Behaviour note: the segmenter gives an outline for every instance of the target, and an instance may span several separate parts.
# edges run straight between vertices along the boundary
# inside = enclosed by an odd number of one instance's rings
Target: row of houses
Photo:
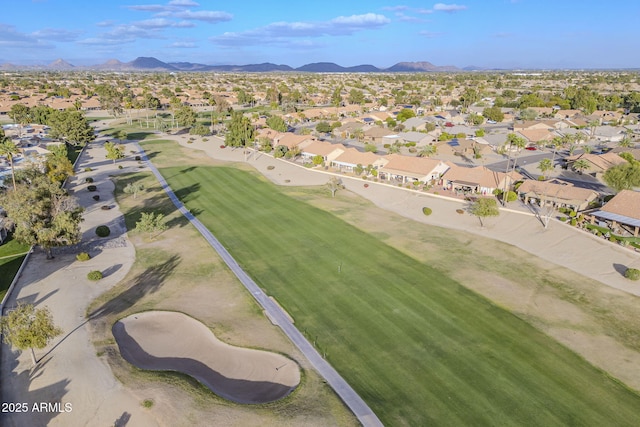
[[[397,184],[411,184],[415,182],[433,185],[442,185],[444,189],[459,193],[491,194],[494,190],[509,188],[514,182],[523,178],[519,173],[513,172],[508,175],[504,173],[492,171],[483,166],[469,167],[460,166],[450,162],[424,157],[405,156],[398,154],[379,155],[371,152],[363,152],[351,147],[346,147],[342,144],[334,144],[317,140],[312,136],[284,133],[273,135],[273,146],[285,145],[289,150],[294,148],[299,151],[302,163],[311,163],[316,158],[320,157],[324,165],[344,173],[352,173],[368,169],[369,173],[377,175],[380,180]]]

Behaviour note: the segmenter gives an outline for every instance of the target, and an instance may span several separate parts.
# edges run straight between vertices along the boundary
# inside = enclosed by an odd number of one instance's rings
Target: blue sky
[[[93,65],[114,58],[126,62],[141,56],[152,56],[166,62],[185,61],[209,64],[247,64],[269,62],[299,66],[313,62],[334,62],[344,66],[364,64],[387,67],[401,61],[428,61],[436,65],[520,68],[640,68],[640,37],[636,29],[640,22],[640,0],[581,0],[458,0],[454,2],[367,0],[282,1],[154,0],[4,0],[0,21],[0,62],[19,64],[43,64],[61,58],[75,65]]]

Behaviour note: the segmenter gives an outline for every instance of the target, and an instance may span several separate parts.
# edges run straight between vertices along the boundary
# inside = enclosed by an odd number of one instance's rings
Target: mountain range
[[[116,59],[112,59],[101,64],[89,66],[75,66],[62,59],[58,59],[49,64],[37,66],[21,66],[8,63],[0,64],[0,70],[15,70],[24,69],[62,71],[85,70],[118,71],[144,71],[167,72],[278,72],[346,73],[404,72],[414,73],[429,72],[454,72],[463,70],[453,66],[437,66],[429,62],[400,62],[388,68],[379,68],[372,65],[361,65],[349,67],[344,67],[334,63],[326,62],[310,63],[297,68],[286,65],[269,63],[242,65],[210,65],[187,62],[164,62],[152,57],[139,57],[129,62],[122,62]],[[476,70],[481,69],[476,67],[465,67],[464,71]]]

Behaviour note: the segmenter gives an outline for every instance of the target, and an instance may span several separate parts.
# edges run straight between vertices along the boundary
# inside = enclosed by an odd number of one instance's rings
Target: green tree
[[[482,228],[484,226],[483,219],[489,217],[496,216],[500,213],[495,199],[491,198],[480,198],[469,206],[469,212],[473,215],[478,217]]]
[[[19,154],[20,154],[20,150],[14,142],[9,138],[5,136],[4,131],[3,132],[0,127],[0,155],[6,158],[10,165],[12,177],[14,192],[16,189],[16,184],[14,164],[14,157]]]
[[[397,141],[392,144],[391,144],[387,150],[388,153],[391,154],[396,154],[400,153],[401,149],[402,146],[400,142]]]
[[[479,100],[480,100],[480,94],[476,89],[472,88],[466,88],[462,94],[460,98],[461,105],[465,110]]]
[[[615,166],[609,169],[603,174],[603,178],[607,185],[616,191],[619,192],[625,189],[632,189],[640,186],[640,162],[631,162]]]
[[[502,122],[504,119],[504,115],[499,107],[494,106],[492,107],[485,107],[483,110],[482,115],[489,120],[492,120],[498,122]]]
[[[328,122],[324,121],[320,121],[316,126],[316,131],[320,133],[329,133],[332,131],[332,127],[331,126]]]
[[[625,136],[618,144],[619,147],[626,148],[633,148],[635,145],[629,136]]]
[[[14,237],[21,243],[29,245],[39,245],[45,250],[48,259],[52,258],[51,247],[64,246],[78,243],[80,239],[80,224],[83,210],[71,196],[57,183],[50,180],[41,172],[35,169],[30,169],[22,172],[23,179],[19,180],[16,191],[0,193],[0,205],[6,210],[8,217],[15,225]]]
[[[350,90],[348,99],[349,103],[354,104],[364,104],[365,100],[365,98],[364,93],[360,90],[354,88]]]
[[[22,132],[22,128],[31,122],[31,117],[30,108],[22,104],[13,104],[10,109],[8,113],[9,117],[16,123],[20,125],[20,132]]]
[[[95,139],[94,129],[89,124],[82,112],[74,110],[66,110],[62,111],[54,111],[49,118],[49,125],[51,129],[49,134],[52,139],[62,139],[70,144],[82,146]]]
[[[65,181],[70,176],[74,175],[73,165],[69,159],[66,144],[64,144],[50,147],[51,154],[48,155],[45,164],[46,173],[49,179],[54,182],[61,183]]]
[[[254,139],[254,128],[249,119],[240,112],[233,111],[231,116],[231,120],[228,126],[228,131],[225,137],[225,144],[232,147],[248,147]]]
[[[108,141],[103,145],[107,152],[106,154],[106,158],[112,160],[114,164],[118,160],[124,158],[125,156],[124,150],[120,144],[116,144],[112,142]]]
[[[515,170],[517,166],[517,154],[525,147],[527,142],[524,138],[519,136],[514,133],[509,133],[507,136],[507,143],[511,150],[514,146],[517,149],[515,158],[514,159],[513,170]]]
[[[324,161],[324,160],[323,156],[319,155],[317,155],[312,158],[312,163],[317,166],[321,165]]]
[[[424,146],[418,151],[417,155],[420,157],[431,157],[431,156],[436,154],[437,150],[437,146],[430,144]]]
[[[279,132],[286,132],[287,130],[287,125],[283,118],[280,116],[275,115],[266,119],[266,123],[268,127],[272,129]]]
[[[537,116],[537,112],[535,110],[528,108],[527,108],[519,112],[521,113],[519,115],[519,116],[521,120],[526,120],[528,121],[535,120]]]
[[[374,153],[377,152],[377,146],[374,144],[366,143],[364,146],[365,153],[366,152],[370,152]]]
[[[341,94],[343,87],[342,85],[338,85],[334,90],[331,97],[331,104],[337,108],[341,106],[342,104],[342,94]]]
[[[39,349],[45,348],[52,339],[62,334],[62,330],[54,324],[52,315],[47,307],[37,309],[31,304],[18,303],[17,307],[4,316],[0,320],[0,329],[3,335],[5,343],[22,350],[30,349],[32,360],[34,367],[38,361],[35,356],[34,348]]]
[[[131,182],[133,183],[129,183],[124,187],[123,192],[127,194],[132,194],[134,199],[136,199],[139,192],[143,191],[144,190],[144,186],[142,183],[138,182]]]
[[[484,121],[484,117],[481,115],[473,113],[472,113],[468,115],[467,120],[470,123],[476,126],[477,126],[481,125]]]
[[[542,159],[539,163],[538,168],[544,176],[546,176],[546,172],[553,170],[553,164],[551,160],[546,158]]]
[[[101,84],[96,87],[95,91],[98,95],[101,109],[108,111],[115,118],[123,112],[123,108],[122,106],[123,100],[123,96],[116,87],[109,84]]]
[[[413,109],[409,108],[404,108],[397,114],[396,118],[398,121],[403,122],[409,119],[410,118],[415,117],[415,113]]]
[[[178,125],[178,126],[189,127],[193,126],[197,120],[197,116],[193,108],[187,105],[180,105],[175,111],[175,119]]]
[[[582,174],[586,169],[587,171],[590,167],[590,163],[584,159],[577,159],[573,164],[573,169],[577,171],[578,171],[579,174]]]
[[[136,231],[149,234],[158,233],[158,234],[164,231],[168,228],[164,220],[164,216],[162,213],[148,212],[142,212],[140,219],[136,223]]]

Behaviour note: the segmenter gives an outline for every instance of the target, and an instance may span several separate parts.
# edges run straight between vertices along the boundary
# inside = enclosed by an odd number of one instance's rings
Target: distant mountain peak
[[[48,68],[53,69],[58,69],[62,70],[71,69],[75,68],[75,66],[62,59],[56,59],[55,61],[51,62],[48,66]]]
[[[125,65],[138,69],[157,70],[162,70],[177,71],[178,69],[153,57],[139,57]]]

